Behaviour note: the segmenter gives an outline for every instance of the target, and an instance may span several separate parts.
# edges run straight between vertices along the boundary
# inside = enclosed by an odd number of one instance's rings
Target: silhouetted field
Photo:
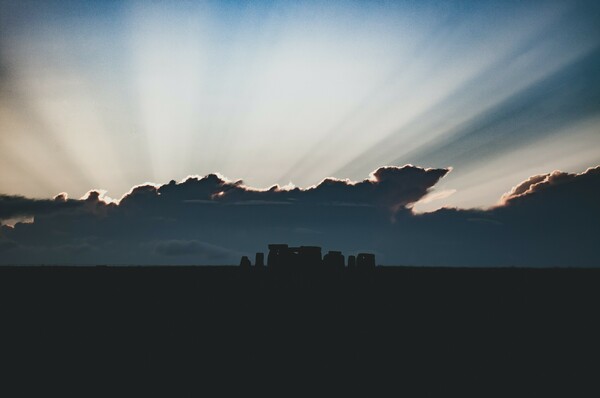
[[[14,375],[35,375],[35,380],[22,383],[23,391],[45,385],[51,392],[76,380],[82,383],[80,394],[101,391],[115,395],[107,386],[114,380],[127,381],[128,389],[118,391],[125,394],[149,390],[175,396],[201,391],[207,383],[219,383],[221,390],[282,385],[289,391],[311,393],[316,381],[325,381],[330,393],[349,391],[371,393],[380,388],[403,390],[408,385],[442,395],[454,387],[469,387],[479,392],[534,393],[544,389],[567,394],[579,390],[595,377],[599,359],[597,347],[600,294],[600,269],[508,269],[378,268],[370,273],[339,273],[305,277],[242,270],[235,267],[0,267],[0,297],[2,305],[3,360]]]

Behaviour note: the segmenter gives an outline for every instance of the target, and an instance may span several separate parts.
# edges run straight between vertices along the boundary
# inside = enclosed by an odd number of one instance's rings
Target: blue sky
[[[380,166],[411,163],[423,167],[453,167],[430,195],[415,206],[420,210],[432,210],[441,206],[482,207],[494,205],[503,193],[530,176],[558,169],[577,173],[600,163],[600,83],[597,72],[600,61],[599,8],[592,2],[256,2],[84,2],[51,2],[3,1],[0,6],[0,192],[42,198],[65,192],[79,198],[91,189],[106,190],[108,196],[119,198],[138,183],[166,181],[217,172],[255,187],[292,184],[306,188],[329,176],[362,180]]]

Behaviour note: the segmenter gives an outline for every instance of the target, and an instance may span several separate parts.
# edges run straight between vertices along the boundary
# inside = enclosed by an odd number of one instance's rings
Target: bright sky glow
[[[599,7],[583,2],[462,2],[436,7],[420,1],[385,4],[334,2],[61,2],[0,2],[0,192],[47,198],[64,191],[77,198],[92,188],[107,190],[110,197],[119,197],[134,185],[149,181],[163,183],[190,175],[218,172],[232,179],[242,178],[249,186],[266,187],[275,183],[309,186],[328,176],[361,180],[379,166],[412,163],[425,167],[453,167],[453,172],[442,180],[436,192],[415,207],[426,211],[442,206],[491,206],[512,186],[532,175],[559,169],[576,173],[600,163],[600,48]]]

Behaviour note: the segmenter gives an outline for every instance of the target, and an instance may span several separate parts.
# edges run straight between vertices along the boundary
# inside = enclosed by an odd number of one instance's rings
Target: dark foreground
[[[236,267],[23,267],[0,268],[1,323],[3,379],[17,383],[23,396],[41,390],[51,395],[63,394],[118,396],[152,393],[163,396],[196,396],[211,386],[223,393],[243,390],[249,394],[273,392],[285,397],[291,393],[340,395],[349,391],[371,397],[384,390],[395,397],[403,391],[417,389],[421,395],[447,395],[451,392],[468,391],[483,395],[534,396],[546,391],[565,396],[597,396],[599,363],[600,270],[573,270],[382,268],[363,275],[345,273],[300,280],[268,273],[244,272]]]

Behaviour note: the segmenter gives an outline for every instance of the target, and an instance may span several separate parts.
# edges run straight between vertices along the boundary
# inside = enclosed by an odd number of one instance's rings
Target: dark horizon
[[[4,388],[19,379],[35,377],[36,382],[19,382],[19,391],[27,397],[36,391],[93,395],[115,395],[115,382],[119,380],[118,394],[185,396],[217,387],[221,391],[309,391],[326,386],[338,392],[363,392],[378,395],[388,392],[416,392],[443,396],[454,390],[490,395],[538,394],[542,392],[583,395],[597,389],[594,362],[598,353],[597,303],[600,299],[600,269],[479,269],[378,267],[371,273],[325,274],[318,278],[301,280],[267,272],[247,272],[239,267],[178,267],[0,267],[0,297],[2,301],[2,362],[6,364]]]

